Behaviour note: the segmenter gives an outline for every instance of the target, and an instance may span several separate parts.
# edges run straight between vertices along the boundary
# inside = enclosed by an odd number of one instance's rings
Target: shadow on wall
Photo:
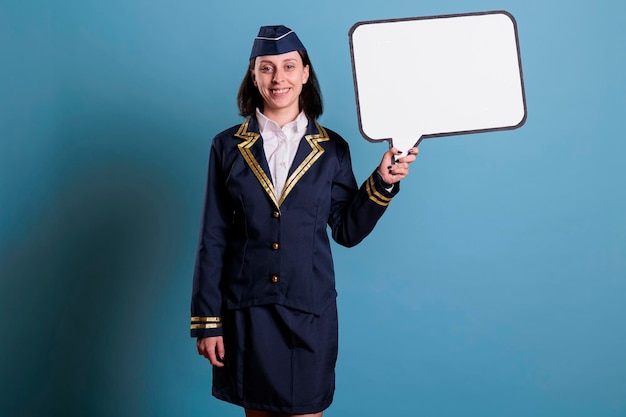
[[[21,240],[0,256],[7,298],[1,308],[4,332],[0,369],[2,377],[1,407],[11,416],[78,415],[142,415],[147,399],[138,395],[146,378],[146,342],[151,336],[151,326],[162,319],[166,288],[181,257],[187,257],[188,236],[182,208],[182,178],[176,170],[185,166],[181,160],[181,132],[163,125],[157,114],[150,118],[134,114],[124,114],[93,108],[65,122],[55,134],[55,146],[50,165],[34,168],[42,175],[28,192],[36,193],[44,187],[54,187],[53,198],[41,206],[37,224],[25,225]]]

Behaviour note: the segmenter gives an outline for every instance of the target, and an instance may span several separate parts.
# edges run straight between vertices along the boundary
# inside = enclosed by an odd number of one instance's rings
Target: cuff
[[[220,317],[215,316],[205,317],[200,317],[196,316],[191,318],[191,322],[190,327],[191,337],[200,337],[219,336],[223,335],[222,322]]]
[[[374,171],[370,176],[366,182],[366,187],[369,199],[381,206],[388,206],[392,199],[399,191],[400,185],[399,183],[389,184],[385,182],[377,171]]]

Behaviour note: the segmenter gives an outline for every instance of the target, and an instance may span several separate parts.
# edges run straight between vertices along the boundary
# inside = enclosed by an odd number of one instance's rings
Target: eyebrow
[[[287,58],[280,62],[288,62],[293,61],[297,62],[299,61],[295,58]],[[267,63],[273,64],[276,62],[269,60],[262,60],[258,62],[260,63],[258,64]]]

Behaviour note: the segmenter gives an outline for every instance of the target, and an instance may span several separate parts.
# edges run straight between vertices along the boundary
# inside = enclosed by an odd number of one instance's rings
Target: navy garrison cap
[[[257,36],[254,41],[250,57],[250,59],[260,56],[271,55],[277,55],[294,51],[305,50],[305,48],[293,30],[281,25],[279,26],[265,26],[261,27]]]

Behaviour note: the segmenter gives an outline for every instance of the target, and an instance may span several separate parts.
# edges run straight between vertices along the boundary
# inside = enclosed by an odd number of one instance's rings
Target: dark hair
[[[309,65],[309,77],[307,83],[303,85],[302,91],[299,97],[299,108],[309,117],[315,120],[323,113],[323,107],[321,93],[318,80],[316,76],[309,58],[307,52],[303,50],[298,52],[302,59],[304,66]],[[256,58],[251,58],[248,68],[240,86],[237,98],[239,111],[241,116],[246,117],[253,115],[257,107],[263,110],[263,100],[257,88],[254,84],[252,74],[254,67]]]

